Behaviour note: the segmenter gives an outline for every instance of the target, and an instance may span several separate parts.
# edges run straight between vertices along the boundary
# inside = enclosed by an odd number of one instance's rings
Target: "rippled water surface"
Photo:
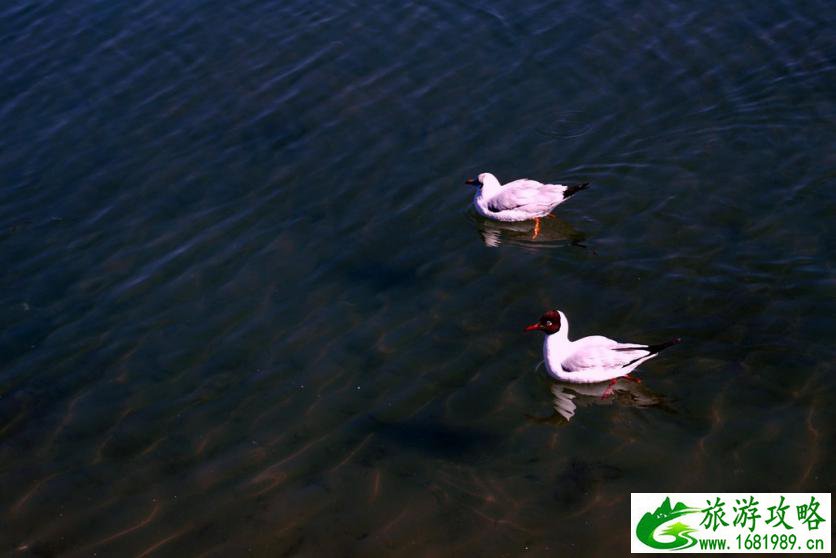
[[[0,302],[0,552],[12,556],[412,556],[619,555],[626,553],[630,491],[834,491],[836,164],[836,14],[833,2],[571,2],[452,1],[370,4],[347,1],[9,1],[0,8]],[[613,398],[551,382],[540,366],[542,337],[520,329],[554,306],[567,312],[573,336],[596,334],[652,343],[680,335],[686,341],[640,368],[641,385],[620,381]],[[468,209],[472,193],[464,179],[484,170],[506,178],[588,181],[593,185],[559,208],[534,241],[530,222],[508,226],[484,221]]]

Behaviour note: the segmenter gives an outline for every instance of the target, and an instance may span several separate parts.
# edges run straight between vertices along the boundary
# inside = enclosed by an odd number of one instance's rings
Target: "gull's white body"
[[[547,370],[551,376],[559,380],[572,383],[593,383],[606,381],[625,376],[644,362],[656,356],[659,352],[651,352],[646,345],[618,342],[603,336],[591,336],[572,341],[567,340],[569,325],[564,312],[559,312],[562,321],[560,329],[555,333],[546,336],[544,343],[544,358]]]
[[[544,184],[537,181],[526,179],[520,179],[502,185],[495,176],[489,173],[483,173],[478,176],[481,183],[474,198],[474,205],[477,211],[483,216],[501,221],[523,221],[547,216],[557,205],[569,198],[566,194],[568,186],[557,184]]]

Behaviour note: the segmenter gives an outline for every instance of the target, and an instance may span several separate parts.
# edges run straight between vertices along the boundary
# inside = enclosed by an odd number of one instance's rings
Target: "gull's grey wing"
[[[565,186],[553,184],[543,184],[534,180],[522,179],[505,185],[499,193],[488,201],[487,206],[491,211],[496,212],[511,210],[543,211],[556,205],[562,201]]]
[[[577,372],[594,369],[612,369],[624,367],[639,359],[649,356],[650,352],[645,347],[628,344],[613,343],[611,344],[591,343],[585,346],[580,347],[561,362],[561,367],[568,372]]]

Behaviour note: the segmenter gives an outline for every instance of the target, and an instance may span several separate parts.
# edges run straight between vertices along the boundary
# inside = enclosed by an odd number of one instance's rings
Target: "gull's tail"
[[[625,368],[639,362],[643,362],[650,359],[663,350],[671,346],[681,343],[682,339],[680,338],[676,338],[669,341],[654,345],[636,346],[615,348],[614,351],[647,351],[648,354],[640,356],[628,362],[621,367]]]

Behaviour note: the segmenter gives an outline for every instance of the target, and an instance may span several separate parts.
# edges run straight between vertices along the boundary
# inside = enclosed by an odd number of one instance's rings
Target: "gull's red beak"
[[[478,183],[479,182],[475,179],[473,178],[469,178],[467,179],[466,179],[465,183],[471,185],[477,185]]]
[[[539,330],[540,326],[539,322],[534,324],[533,324],[526,327],[524,329],[525,332]]]

